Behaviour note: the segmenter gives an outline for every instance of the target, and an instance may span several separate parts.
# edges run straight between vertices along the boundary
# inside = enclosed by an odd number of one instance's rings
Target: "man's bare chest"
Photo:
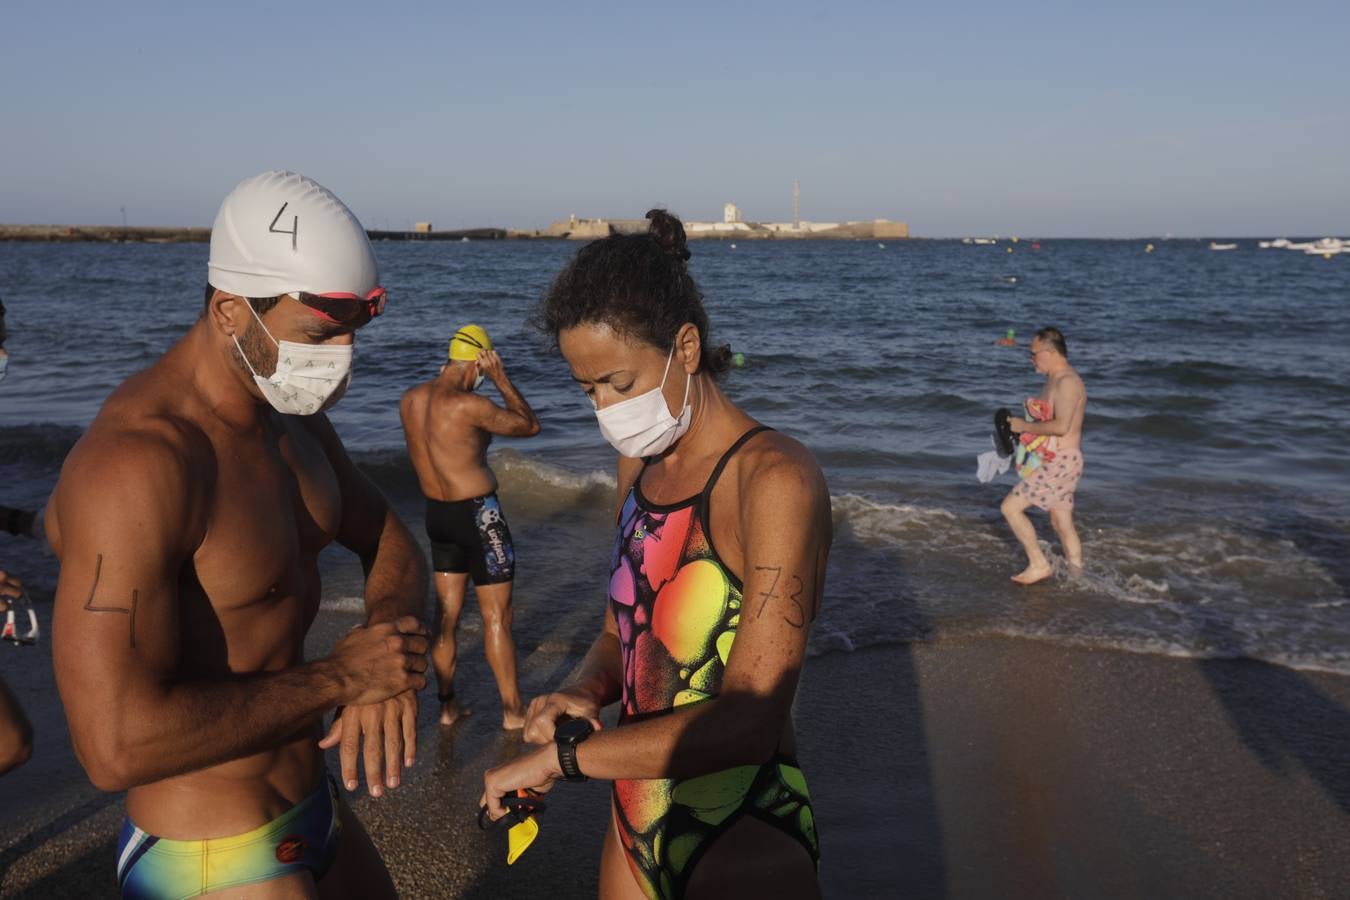
[[[336,537],[340,526],[342,501],[338,478],[318,443],[284,436],[280,440],[243,442],[217,448],[217,461],[207,533],[193,560],[196,580],[218,614],[237,608],[304,597],[317,590],[316,555]]]

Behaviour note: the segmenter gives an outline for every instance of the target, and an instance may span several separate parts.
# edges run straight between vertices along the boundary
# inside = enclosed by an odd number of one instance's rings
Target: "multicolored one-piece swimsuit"
[[[642,496],[640,474],[622,506],[613,557],[608,601],[618,626],[622,660],[623,690],[619,725],[670,712],[677,707],[709,700],[718,694],[739,621],[743,584],[726,570],[710,539],[709,499],[715,483],[732,455],[766,426],[758,426],[744,433],[720,458],[701,494],[670,506],[651,503]],[[713,841],[743,816],[753,816],[793,836],[818,861],[818,842],[806,782],[796,760],[778,753],[764,764],[739,766],[691,778],[614,781],[613,798],[618,831],[632,871],[648,897],[658,900],[683,897],[694,866]]]

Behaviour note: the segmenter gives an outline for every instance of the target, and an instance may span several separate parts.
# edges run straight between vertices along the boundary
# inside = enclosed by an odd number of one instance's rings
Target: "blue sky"
[[[338,192],[369,227],[401,227],[425,219],[442,228],[487,225],[533,228],[565,215],[637,217],[651,205],[665,205],[689,219],[717,218],[730,199],[753,221],[790,218],[792,180],[800,178],[803,217],[819,221],[883,217],[908,221],[917,235],[1128,236],[1350,234],[1350,3],[1157,4],[905,3],[263,3],[69,3],[7,2],[0,38],[0,222],[118,223],[124,206],[130,224],[209,225],[221,197],[240,179],[273,167],[301,170]]]

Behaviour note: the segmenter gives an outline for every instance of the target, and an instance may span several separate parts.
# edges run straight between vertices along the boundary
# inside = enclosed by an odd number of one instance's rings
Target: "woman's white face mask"
[[[275,340],[250,304],[245,302],[263,331],[278,347],[278,360],[273,375],[265,377],[258,374],[240,345],[237,336],[233,336],[237,348],[264,397],[275,410],[283,414],[312,415],[329,409],[344,395],[350,383],[354,345],[315,345]]]
[[[603,436],[621,455],[631,458],[651,457],[663,453],[688,430],[692,417],[691,408],[688,404],[691,375],[687,375],[684,395],[679,418],[672,416],[662,392],[673,355],[673,345],[660,385],[651,391],[596,411],[597,420]]]

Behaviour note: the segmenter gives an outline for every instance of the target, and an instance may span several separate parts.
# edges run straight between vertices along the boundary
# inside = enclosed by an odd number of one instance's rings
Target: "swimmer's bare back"
[[[487,398],[471,392],[446,388],[433,381],[415,386],[405,393],[400,408],[408,451],[424,495],[435,500],[452,501],[482,496],[496,490],[497,481],[485,458],[493,435],[478,426],[483,404],[495,407]]]
[[[223,405],[199,379],[201,322],[160,360],[118,387],[68,457],[48,508],[49,538],[61,561],[53,630],[54,663],[75,749],[91,780],[103,790],[127,790],[127,816],[146,831],[166,838],[197,839],[242,833],[277,815],[313,790],[322,775],[322,714],[339,705],[372,703],[418,688],[426,679],[408,668],[411,656],[384,648],[398,627],[372,624],[341,641],[331,657],[305,664],[302,645],[321,598],[317,553],[334,539],[369,550],[369,537],[351,524],[364,515],[387,531],[402,527],[385,519],[383,499],[350,462],[324,416],[284,416],[254,404]],[[376,667],[364,684],[357,674],[365,663]]]
[[[531,408],[506,375],[498,353],[490,350],[480,354],[478,364],[502,395],[504,407],[485,396],[465,388],[452,367],[433,380],[409,388],[400,401],[400,412],[409,454],[424,494],[429,498],[448,502],[483,496],[496,490],[498,482],[485,457],[493,436],[528,437],[538,434],[540,425]]]

